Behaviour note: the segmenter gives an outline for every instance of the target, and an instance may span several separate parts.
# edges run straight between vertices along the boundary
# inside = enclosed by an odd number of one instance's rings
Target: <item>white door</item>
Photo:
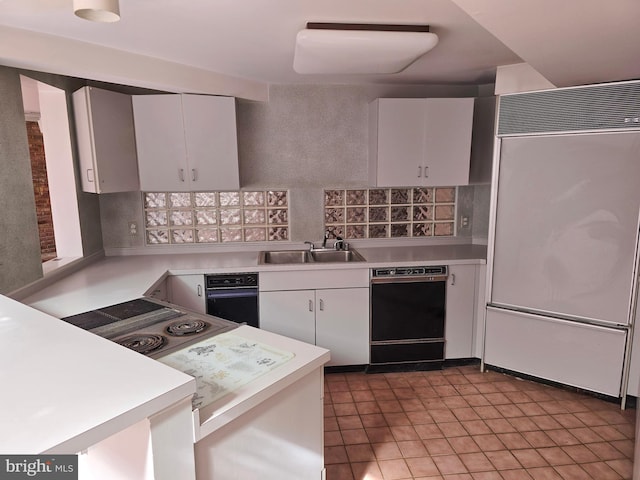
[[[204,275],[180,275],[168,277],[168,286],[171,303],[181,306],[200,313],[206,313],[206,298],[204,286],[205,279]]]
[[[188,172],[186,161],[186,151],[181,101],[180,95],[137,95],[132,97],[139,173],[140,177],[140,190],[145,191],[189,191]]]
[[[495,366],[612,396],[618,397],[620,393],[626,338],[626,331],[580,323],[554,319],[541,316],[503,310],[488,307],[486,320],[485,363]]]
[[[448,186],[467,185],[469,181],[474,98],[430,98],[425,100],[426,115],[423,128],[425,132],[423,170],[423,180],[422,184],[432,186]]]
[[[347,289],[324,289],[316,291],[317,310],[316,319],[316,344],[331,351],[331,359],[328,365],[361,365],[369,363],[369,288],[349,288]]]
[[[627,133],[507,138],[502,140],[499,173],[491,304],[520,308],[560,317],[589,319],[617,324],[628,324],[640,206],[640,132]]]
[[[405,186],[422,185],[424,180],[423,174],[425,139],[425,105],[423,99],[378,99],[377,157],[377,186]]]
[[[196,191],[209,190],[239,190],[239,176],[237,142],[235,99],[231,97],[227,97],[196,95],[182,95],[182,105],[184,121],[185,138],[188,162],[188,174],[192,190]]]
[[[453,265],[449,267],[449,275],[446,293],[445,344],[445,359],[462,358],[473,358],[473,336],[475,321],[475,307],[476,303],[475,292],[476,265]]]
[[[316,341],[315,334],[315,324],[316,306],[314,290],[298,290],[294,291],[278,291],[260,292],[259,298],[260,312],[260,327],[265,330],[302,341],[313,345]]]

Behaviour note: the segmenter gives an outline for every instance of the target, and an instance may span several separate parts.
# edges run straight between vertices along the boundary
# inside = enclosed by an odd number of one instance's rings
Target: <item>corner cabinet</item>
[[[464,359],[474,357],[474,342],[476,322],[477,288],[476,278],[477,274],[477,265],[449,265],[448,282],[446,291],[445,354],[445,359]]]
[[[138,95],[132,96],[141,191],[182,191],[239,190],[239,178],[236,121],[235,99],[231,97],[168,94],[164,95]]]
[[[83,191],[91,193],[113,193],[139,190],[138,170],[131,95],[90,87],[84,87],[72,93],[72,100],[79,157],[81,182]]]
[[[474,105],[475,98],[380,98],[371,103],[369,113],[369,182],[371,186],[452,186],[469,184],[470,160]]]
[[[192,274],[190,275],[172,275],[167,278],[167,297],[170,303],[184,307],[196,312],[206,314],[206,298],[204,285],[205,279],[204,275],[198,274]]]
[[[268,272],[261,273],[259,302],[260,308],[260,327],[265,330],[329,349],[331,353],[331,359],[327,366],[364,365],[369,363],[369,302],[368,269],[357,270]]]

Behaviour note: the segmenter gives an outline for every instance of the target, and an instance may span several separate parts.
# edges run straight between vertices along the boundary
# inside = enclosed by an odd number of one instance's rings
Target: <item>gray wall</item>
[[[19,76],[22,74],[66,91],[68,105],[70,105],[70,93],[86,84],[85,80],[0,66],[0,158],[2,169],[0,180],[0,223],[2,230],[0,237],[0,293],[7,293],[42,277],[42,269],[29,154]],[[98,195],[86,194],[78,188],[78,204],[83,250],[85,256],[101,251],[103,247]],[[69,119],[73,146],[75,142],[73,117],[69,108]],[[77,166],[77,155],[74,151],[74,161]]]
[[[320,240],[323,230],[323,188],[362,187],[368,184],[368,103],[379,97],[421,97],[476,96],[476,86],[371,86],[274,85],[270,89],[269,103],[238,100],[237,109],[240,179],[241,187],[248,189],[276,188],[289,189],[291,197],[290,217],[291,241]],[[100,195],[104,248],[115,248],[145,245],[142,233],[133,238],[129,233],[127,220],[137,220],[142,227],[141,199],[139,193]],[[469,187],[467,198],[473,198],[473,187]],[[471,230],[465,234],[471,236]]]
[[[0,183],[0,293],[5,293],[36,280],[42,276],[42,267],[40,257],[40,247],[27,136],[26,132],[24,112],[22,104],[20,82],[18,73],[12,69],[0,67],[0,143],[0,164],[1,168]]]

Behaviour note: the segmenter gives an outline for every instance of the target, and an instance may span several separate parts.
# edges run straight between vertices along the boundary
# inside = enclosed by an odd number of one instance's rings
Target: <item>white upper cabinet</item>
[[[170,94],[133,96],[133,105],[141,191],[178,191],[239,190],[239,179],[235,103],[234,97]]]
[[[444,186],[467,185],[469,181],[471,141],[474,105],[474,98],[404,98],[398,99],[382,98],[370,103],[369,122],[369,180],[371,186]]]
[[[82,191],[93,193],[109,193],[139,190],[138,171],[131,97],[125,94],[91,87],[83,87],[72,94],[72,98],[81,173]]]

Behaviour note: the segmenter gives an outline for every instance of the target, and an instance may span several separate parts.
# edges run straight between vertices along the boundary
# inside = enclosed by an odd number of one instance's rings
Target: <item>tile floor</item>
[[[478,366],[463,366],[436,371],[384,374],[342,373],[327,374],[325,378],[325,461],[328,480],[391,480],[420,479],[516,480],[631,479],[633,462],[635,409],[620,410],[619,405],[592,397],[490,371],[481,374]]]

